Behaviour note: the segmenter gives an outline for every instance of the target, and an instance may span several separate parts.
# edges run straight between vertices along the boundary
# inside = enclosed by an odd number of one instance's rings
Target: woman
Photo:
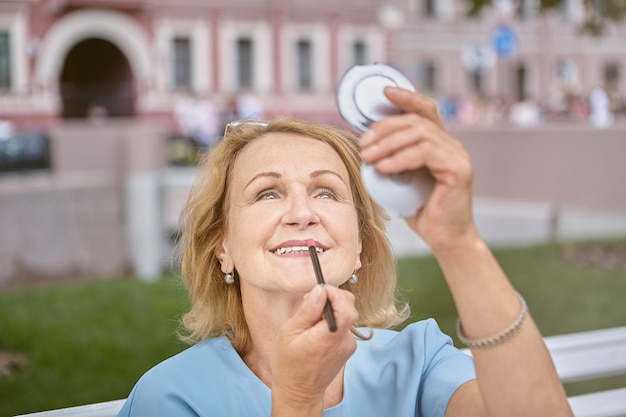
[[[406,113],[375,122],[359,140],[335,128],[292,120],[279,120],[266,124],[252,121],[231,129],[209,157],[191,193],[185,212],[186,227],[182,242],[182,277],[192,297],[192,307],[183,322],[194,346],[156,366],[139,380],[119,416],[439,416],[572,416],[567,400],[549,355],[520,295],[516,293],[479,235],[472,218],[472,167],[463,146],[445,132],[434,103],[406,90],[388,87],[384,94]],[[396,308],[394,259],[384,233],[384,213],[366,195],[358,174],[361,159],[387,174],[427,167],[437,182],[426,205],[405,221],[429,244],[444,273],[460,315],[459,334],[472,350],[472,358],[456,350],[431,319],[409,325],[401,333],[385,329],[406,319],[406,308]],[[327,285],[317,285],[307,246],[311,239],[315,244]],[[327,299],[331,302],[338,330],[331,333],[322,313]]]

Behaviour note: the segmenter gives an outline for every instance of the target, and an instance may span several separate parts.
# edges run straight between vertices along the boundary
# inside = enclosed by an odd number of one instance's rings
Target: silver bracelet
[[[521,304],[521,308],[517,317],[513,323],[501,332],[495,335],[481,339],[473,340],[465,337],[460,319],[457,319],[456,326],[457,335],[460,341],[468,347],[478,349],[492,347],[500,344],[508,340],[520,331],[528,315],[528,307],[526,302],[522,295],[516,292]]]

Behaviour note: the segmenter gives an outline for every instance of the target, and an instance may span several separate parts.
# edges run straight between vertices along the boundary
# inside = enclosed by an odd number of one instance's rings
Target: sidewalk
[[[548,203],[506,200],[482,198],[476,198],[474,205],[474,214],[479,231],[490,247],[495,248],[526,246],[545,243],[556,240],[578,240],[626,237],[626,213],[617,213],[590,211],[574,208],[556,207]],[[431,249],[397,216],[391,218],[388,228],[388,233],[397,257],[429,254]]]
[[[604,212],[567,207],[558,207],[548,202],[544,202],[476,197],[474,204],[474,215],[479,231],[491,248],[520,247],[546,243],[557,240],[589,240],[626,237],[626,212]],[[178,169],[167,169],[161,180],[163,204],[162,226],[167,233],[177,229],[180,212],[195,174],[193,169]],[[387,229],[396,257],[404,257],[430,254],[430,248],[398,216],[392,216]]]
[[[556,240],[578,240],[626,237],[626,212],[605,212],[568,207],[558,207],[548,202],[476,197],[474,203],[474,214],[480,233],[492,248],[525,246],[545,243]],[[195,173],[193,169],[178,169],[167,169],[162,180],[164,204],[164,225],[167,231],[177,227],[180,211]],[[392,215],[387,230],[397,257],[427,254],[431,252],[428,246],[398,217]]]

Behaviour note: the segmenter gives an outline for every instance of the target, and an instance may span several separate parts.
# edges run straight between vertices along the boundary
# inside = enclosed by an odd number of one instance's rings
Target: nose
[[[298,192],[290,195],[287,200],[287,207],[283,217],[283,222],[288,225],[297,226],[300,228],[304,228],[319,222],[319,218],[314,206],[314,199],[305,192]]]

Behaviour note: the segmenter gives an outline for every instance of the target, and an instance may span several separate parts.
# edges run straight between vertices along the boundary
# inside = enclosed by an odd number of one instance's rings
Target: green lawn
[[[177,320],[186,307],[186,297],[180,285],[171,278],[155,283],[146,283],[122,279],[112,281],[69,284],[52,287],[0,293],[0,348],[21,352],[27,357],[27,365],[12,377],[0,377],[0,417],[126,397],[135,379],[156,363],[186,347],[176,340]]]
[[[187,300],[181,285],[170,276],[155,283],[144,283],[128,279],[76,283],[22,290],[6,290],[0,293],[0,349],[23,353],[27,360],[27,364],[10,376],[0,376],[0,417],[17,414],[124,398],[140,375],[156,363],[186,347],[176,339],[179,317],[185,311]],[[496,251],[496,255],[515,286],[525,295],[532,313],[543,333],[547,335],[626,325],[626,270],[592,266],[580,267],[561,261],[559,247],[549,245],[521,249]],[[456,315],[453,304],[438,267],[431,257],[399,259],[401,297],[410,303],[414,315],[412,320],[435,316],[444,330],[452,335]],[[597,386],[626,385],[626,377],[600,382]],[[568,387],[570,394],[588,390],[588,384],[579,384]],[[606,243],[624,245],[624,241]]]

